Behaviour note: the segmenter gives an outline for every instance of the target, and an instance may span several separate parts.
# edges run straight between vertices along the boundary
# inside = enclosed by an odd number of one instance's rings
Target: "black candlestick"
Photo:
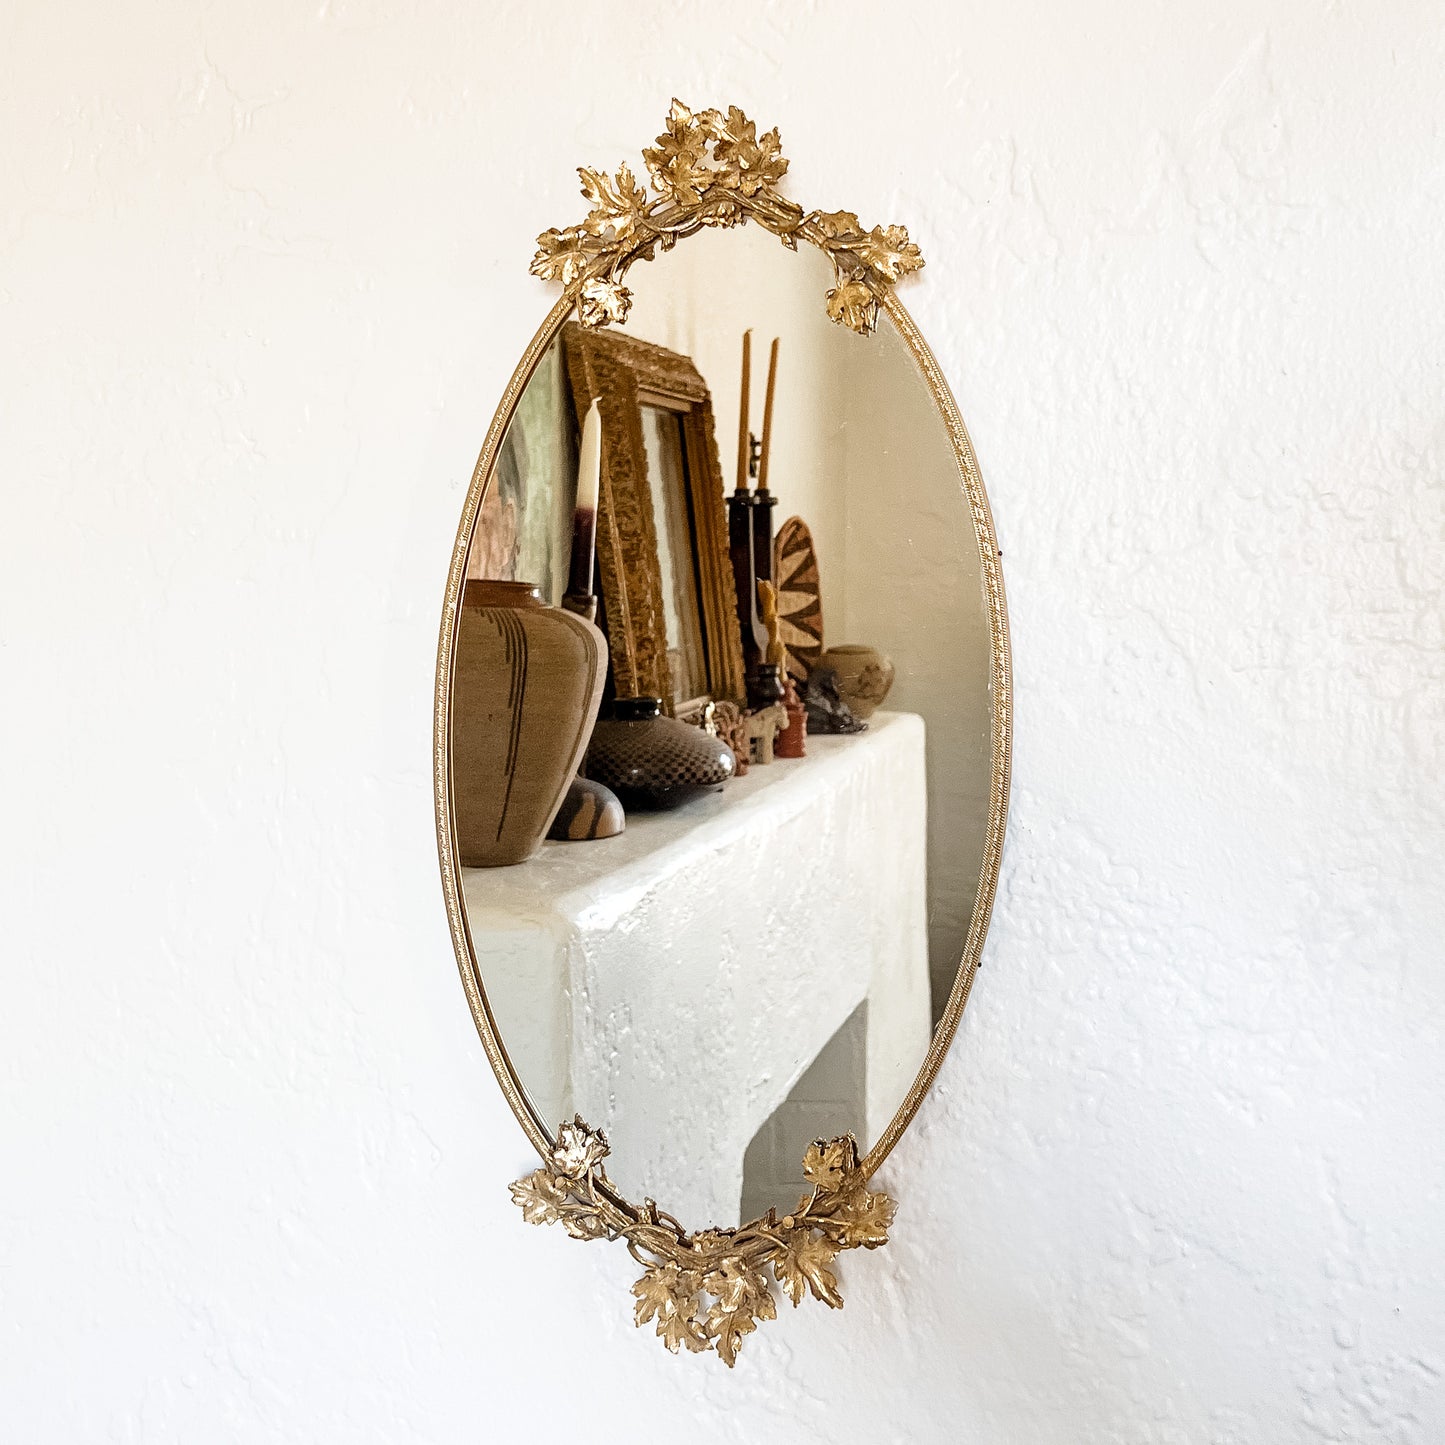
[[[753,494],[744,488],[738,488],[728,498],[729,526],[729,550],[733,573],[745,676],[751,679],[765,654],[767,638],[758,615],[754,551]]]
[[[774,663],[761,662],[748,676],[748,699],[751,709],[760,710],[785,701],[786,690],[781,667]]]
[[[753,558],[755,580],[773,581],[773,511],[776,505],[776,499],[766,487],[759,487],[752,495]]]
[[[575,511],[567,593],[571,595],[590,595],[593,590],[593,578],[597,516],[596,511],[589,507],[578,507]]]

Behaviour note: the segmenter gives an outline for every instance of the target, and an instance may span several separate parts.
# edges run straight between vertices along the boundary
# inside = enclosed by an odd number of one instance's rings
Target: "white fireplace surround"
[[[808,757],[760,767],[671,813],[632,815],[619,838],[585,843],[546,843],[537,857],[513,868],[463,870],[468,923],[494,1015],[519,1075],[549,1125],[576,1112],[610,1135],[612,1178],[630,1198],[654,1197],[690,1224],[737,1222],[747,1146],[838,1029],[866,1002],[866,1082],[860,1081],[856,1132],[866,1145],[886,1126],[922,1062],[930,1040],[926,891],[925,730],[915,714],[879,712],[862,735],[808,738]]]

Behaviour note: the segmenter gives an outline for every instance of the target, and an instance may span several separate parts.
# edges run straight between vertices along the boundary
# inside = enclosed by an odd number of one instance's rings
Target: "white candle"
[[[568,594],[574,596],[589,596],[592,591],[597,512],[600,492],[601,448],[601,425],[598,399],[594,399],[584,420],[579,455],[576,501]]]
[[[600,400],[594,398],[584,420],[579,459],[576,506],[596,513],[600,493],[601,441]]]

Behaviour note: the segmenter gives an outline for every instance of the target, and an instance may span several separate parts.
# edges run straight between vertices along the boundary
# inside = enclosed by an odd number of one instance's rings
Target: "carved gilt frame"
[[[727,532],[726,505],[711,396],[707,384],[690,359],[649,342],[618,334],[596,332],[571,322],[563,328],[562,345],[577,416],[584,416],[594,399],[599,399],[603,438],[603,470],[597,532],[597,567],[617,695],[661,697],[670,716],[684,704],[744,700],[745,681]],[[641,419],[643,402],[659,399],[681,418],[691,548],[698,590],[707,678],[707,697],[685,699],[672,697],[656,526]]]
[[[475,1025],[504,1095],[543,1164],[511,1188],[528,1222],[561,1224],[573,1238],[623,1240],[645,1272],[634,1287],[636,1323],[653,1325],[669,1350],[714,1351],[730,1366],[745,1335],[776,1314],[774,1283],[795,1305],[807,1294],[835,1308],[842,1304],[831,1262],[841,1250],[885,1244],[893,1203],[867,1184],[914,1118],[953,1040],[974,982],[997,888],[1008,803],[1011,738],[1011,664],[1002,572],[990,509],[972,444],[941,369],[892,287],[896,280],[923,265],[903,226],[864,228],[852,212],[805,212],[775,189],[787,168],[776,129],[761,135],[740,109],[693,111],[675,100],[664,131],[643,157],[656,194],[650,197],[625,165],[613,177],[585,167],[578,172],[592,210],[582,224],[542,234],[532,272],[565,287],[513,373],[485,439],[468,489],[449,570],[440,631],[434,703],[433,775],[441,878],[456,958]],[[532,373],[573,312],[587,329],[625,320],[631,297],[621,280],[629,267],[705,227],[732,227],[751,220],[771,231],[792,250],[804,239],[829,255],[837,281],[825,298],[830,318],[866,336],[885,312],[912,355],[950,436],[979,551],[991,643],[991,786],[982,862],[958,973],[924,1063],[892,1121],[862,1159],[851,1136],[815,1143],[803,1161],[810,1192],[789,1215],[768,1214],[735,1228],[690,1231],[650,1200],[634,1205],[619,1194],[605,1174],[606,1139],[581,1120],[549,1126],[529,1097],[497,1029],[468,927],[459,871],[451,771],[451,719],[457,620],[471,535],[507,427]]]

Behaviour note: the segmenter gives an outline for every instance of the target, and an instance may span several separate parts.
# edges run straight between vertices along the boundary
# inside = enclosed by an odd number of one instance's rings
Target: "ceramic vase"
[[[452,725],[453,792],[460,860],[467,868],[519,864],[537,851],[561,804],[586,748],[597,714],[607,670],[607,644],[601,631],[584,617],[544,605],[539,591],[528,583],[468,580],[458,615]]]
[[[821,669],[831,669],[837,676],[838,693],[856,718],[867,719],[885,700],[894,681],[895,669],[891,660],[876,648],[864,645],[842,645],[828,648],[822,655],[817,665]]]
[[[736,773],[736,758],[728,744],[702,729],[662,715],[658,698],[635,698],[615,701],[609,717],[598,720],[585,761],[586,775],[612,789],[627,810],[659,810],[675,808],[700,792],[715,789]]]

